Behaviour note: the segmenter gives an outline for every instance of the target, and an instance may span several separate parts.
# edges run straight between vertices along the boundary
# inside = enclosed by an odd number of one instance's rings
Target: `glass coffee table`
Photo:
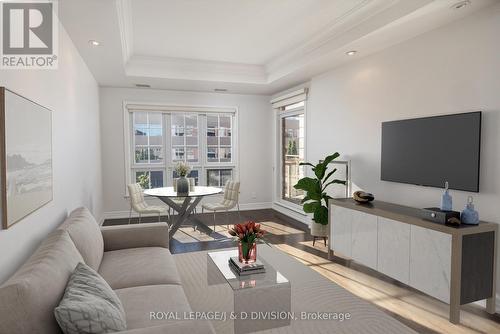
[[[291,295],[291,286],[289,280],[261,257],[257,256],[260,261],[264,264],[265,272],[256,274],[246,275],[239,275],[229,266],[229,259],[238,255],[238,249],[232,249],[228,250],[207,252],[207,282],[209,286],[224,284],[228,284],[232,290],[233,301],[234,308],[231,312],[234,322],[234,333],[242,334],[290,325]],[[257,247],[269,247],[266,245],[260,245]]]

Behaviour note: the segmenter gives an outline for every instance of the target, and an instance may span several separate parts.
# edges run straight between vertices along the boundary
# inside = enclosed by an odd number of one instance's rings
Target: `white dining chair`
[[[206,203],[202,205],[202,214],[205,210],[213,212],[214,228],[214,232],[216,225],[216,212],[226,211],[226,224],[228,221],[228,212],[235,207],[237,207],[239,221],[241,220],[239,204],[240,182],[234,181],[228,181],[224,188],[224,197],[221,203]]]
[[[160,206],[148,205],[145,200],[143,190],[139,183],[129,184],[128,188],[130,199],[130,204],[129,219],[128,223],[130,224],[132,211],[133,210],[139,214],[139,224],[141,221],[142,214],[154,213],[158,214],[158,221],[160,221],[161,214],[168,211],[166,207]]]

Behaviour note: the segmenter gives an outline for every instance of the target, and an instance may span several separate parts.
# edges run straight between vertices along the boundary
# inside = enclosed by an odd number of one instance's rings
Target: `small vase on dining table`
[[[181,177],[177,179],[176,184],[177,195],[180,196],[185,196],[189,195],[189,187],[190,189],[189,181],[186,177],[182,176]]]

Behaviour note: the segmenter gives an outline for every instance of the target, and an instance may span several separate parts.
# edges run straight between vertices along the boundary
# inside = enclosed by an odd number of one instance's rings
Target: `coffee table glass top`
[[[238,256],[238,250],[236,249],[229,250],[209,252],[207,258],[207,270],[215,269],[220,271],[233,290],[238,290],[250,288],[258,288],[274,286],[282,284],[290,284],[288,279],[263,259],[257,255],[258,259],[265,265],[265,272],[261,273],[241,276],[234,272],[231,268],[228,261],[229,261],[230,257]],[[269,246],[263,245],[261,247],[267,247]]]

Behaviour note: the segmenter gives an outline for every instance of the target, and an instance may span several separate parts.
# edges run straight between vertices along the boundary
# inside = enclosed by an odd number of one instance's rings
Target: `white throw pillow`
[[[94,334],[109,333],[126,330],[126,322],[125,313],[122,304],[116,294],[102,277],[90,267],[83,263],[79,263],[70,278],[66,287],[64,295],[59,305],[55,308],[54,313],[57,321],[64,334]]]

